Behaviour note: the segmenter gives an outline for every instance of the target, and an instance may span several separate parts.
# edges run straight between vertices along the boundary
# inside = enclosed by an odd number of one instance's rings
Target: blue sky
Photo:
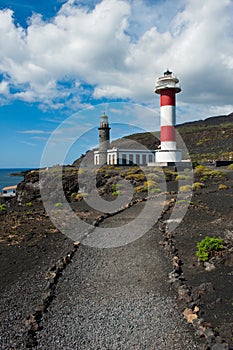
[[[0,167],[38,167],[47,142],[52,134],[54,145],[54,153],[48,160],[48,166],[56,163],[62,148],[67,147],[66,163],[71,163],[83,152],[97,143],[96,129],[101,112],[106,111],[112,124],[117,123],[111,132],[113,138],[139,130],[153,131],[159,128],[159,99],[153,92],[157,77],[161,75],[165,69],[169,68],[176,73],[180,80],[182,91],[177,97],[177,123],[233,112],[233,25],[231,19],[233,4],[232,0],[175,0],[152,1],[146,0],[101,0],[97,1],[51,0],[36,2],[32,0],[0,0],[0,112],[1,148]]]

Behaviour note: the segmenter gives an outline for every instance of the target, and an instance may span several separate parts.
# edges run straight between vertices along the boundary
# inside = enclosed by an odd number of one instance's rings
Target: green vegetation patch
[[[228,189],[228,186],[224,184],[220,184],[219,186],[219,190],[223,190]]]
[[[58,202],[54,204],[54,207],[58,208],[63,206],[63,204],[59,202]]]
[[[125,176],[125,179],[129,180],[140,181],[144,181],[146,178],[145,174],[139,174],[141,173],[137,174],[131,173],[133,174],[129,174]]]
[[[208,167],[201,165],[200,165],[195,168],[194,173],[197,177],[199,177],[201,182],[204,182],[210,179],[213,179],[217,180],[222,179],[226,177],[226,173],[222,171],[208,168]]]
[[[185,186],[180,186],[179,190],[181,191],[179,192],[187,192],[191,190],[192,188],[192,186],[188,185],[183,185]]]
[[[220,250],[223,249],[223,244],[224,240],[220,238],[206,236],[202,241],[197,243],[197,248],[196,255],[200,261],[208,261],[212,253]]]
[[[192,186],[192,189],[195,191],[204,187],[205,186],[204,183],[200,182],[194,182]]]
[[[192,177],[188,175],[182,174],[180,174],[176,176],[176,181],[181,180],[192,180]]]
[[[6,209],[6,204],[4,203],[0,205],[0,211],[5,211]]]

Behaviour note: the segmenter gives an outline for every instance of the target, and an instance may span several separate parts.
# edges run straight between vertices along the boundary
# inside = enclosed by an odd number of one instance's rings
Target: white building
[[[12,186],[4,187],[2,190],[2,197],[12,197],[16,196],[16,191],[17,185]]]
[[[152,151],[144,149],[124,149],[113,147],[112,149],[108,149],[107,152],[107,164],[110,165],[131,165],[135,164],[142,165],[148,165],[148,163],[152,163],[156,160],[154,159],[155,151]],[[100,165],[100,156],[99,151],[95,151],[94,154],[94,164],[96,165]]]

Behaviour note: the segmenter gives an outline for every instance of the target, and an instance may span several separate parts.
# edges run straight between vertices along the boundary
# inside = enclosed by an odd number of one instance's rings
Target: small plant
[[[177,201],[176,200],[176,204],[185,204],[188,202],[184,199],[181,199]]]
[[[0,205],[0,211],[5,211],[6,209],[6,204],[4,203]]]
[[[32,207],[33,205],[33,203],[31,202],[27,202],[26,205],[28,207]]]
[[[220,184],[219,186],[219,190],[223,190],[228,189],[228,186],[224,184]]]
[[[147,191],[147,187],[143,186],[136,186],[134,189],[136,193],[146,192]]]
[[[54,207],[58,208],[63,206],[63,204],[59,202],[58,202],[54,204]]]
[[[180,190],[179,188],[180,192],[186,192],[190,191],[192,187],[189,185],[183,185],[185,186],[180,186]]]
[[[202,262],[209,260],[210,255],[215,251],[217,251],[223,249],[223,244],[224,240],[219,238],[206,236],[202,241],[197,243],[197,249],[196,255],[200,261],[204,261]]]
[[[191,176],[182,174],[180,174],[176,176],[176,181],[181,180],[191,180],[192,179]]]
[[[233,170],[233,163],[229,165],[227,169],[229,170]]]
[[[194,191],[202,188],[205,186],[204,183],[200,182],[194,182],[192,186],[192,188]]]
[[[112,195],[114,196],[118,196],[122,193],[121,192],[117,190],[117,191],[112,192]]]
[[[125,179],[130,180],[140,181],[144,181],[146,178],[145,174],[129,174],[125,176]]]
[[[112,188],[112,192],[115,192],[119,190],[120,184],[113,184]]]
[[[75,193],[74,191],[71,195],[71,198],[75,198],[77,195],[76,191]]]
[[[81,201],[86,197],[87,197],[88,194],[83,192],[82,193],[78,193],[75,198],[76,200],[80,202]]]

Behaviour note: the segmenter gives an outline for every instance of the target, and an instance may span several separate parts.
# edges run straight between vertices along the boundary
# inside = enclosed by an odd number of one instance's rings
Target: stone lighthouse
[[[108,117],[104,112],[103,114],[100,118],[100,125],[98,129],[99,131],[99,164],[102,165],[107,164],[107,150],[109,149],[110,143],[110,129],[108,121]]]
[[[172,164],[177,162],[181,162],[182,158],[181,150],[176,149],[176,133],[175,129],[176,121],[176,94],[180,92],[181,90],[179,83],[179,79],[171,72],[168,69],[161,78],[160,76],[156,82],[155,93],[160,95],[160,132],[161,146],[160,150],[155,150],[155,163],[165,163],[164,165]]]

